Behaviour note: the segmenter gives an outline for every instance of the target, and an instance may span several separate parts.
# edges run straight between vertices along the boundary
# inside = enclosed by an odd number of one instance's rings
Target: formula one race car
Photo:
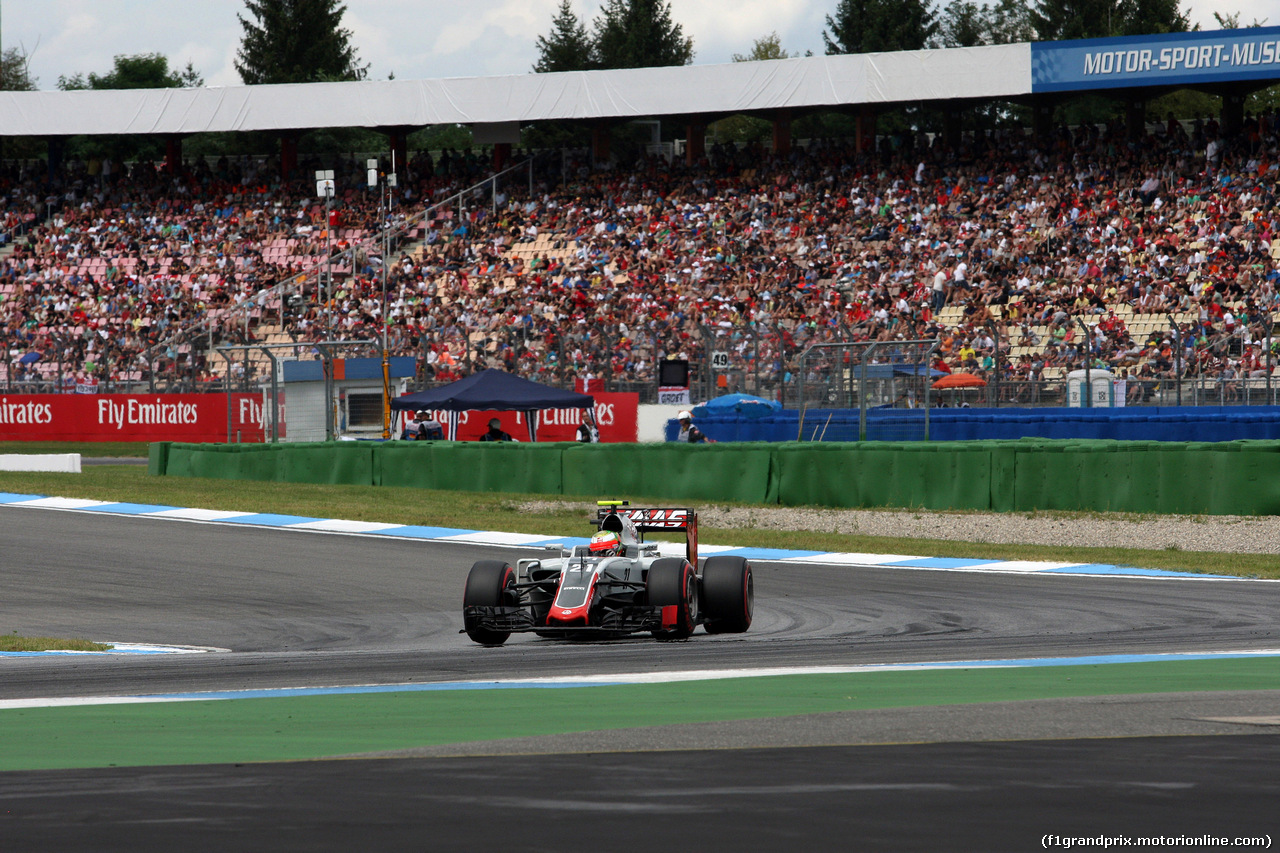
[[[533,632],[541,636],[586,639],[625,636],[646,631],[663,640],[686,639],[700,623],[709,634],[745,632],[752,622],[754,596],[751,563],[742,557],[712,556],[697,570],[697,514],[688,508],[633,508],[625,501],[600,501],[596,521],[597,531],[589,543],[568,549],[554,545],[555,557],[519,559],[515,568],[500,560],[478,560],[470,570],[464,592],[464,631],[473,641],[486,645],[503,644],[513,632]],[[643,533],[681,531],[686,534],[685,557],[661,557],[657,544],[645,544]]]

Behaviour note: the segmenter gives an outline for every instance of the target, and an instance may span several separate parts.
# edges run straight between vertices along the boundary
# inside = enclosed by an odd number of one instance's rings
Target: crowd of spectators
[[[1132,377],[1134,393],[1175,376],[1207,377],[1232,389],[1269,371],[1271,318],[1280,306],[1272,242],[1280,222],[1280,115],[1248,116],[1242,134],[1225,139],[1214,120],[1164,121],[1134,140],[1118,124],[1060,128],[1045,139],[1017,129],[962,136],[952,147],[941,137],[894,138],[874,153],[819,139],[785,154],[713,144],[695,165],[648,155],[625,167],[555,154],[528,175],[458,195],[490,174],[479,153],[419,154],[401,177],[388,212],[354,156],[335,163],[338,189],[329,219],[309,180],[281,181],[274,163],[245,158],[193,163],[178,177],[144,163],[125,169],[73,162],[53,189],[34,168],[9,167],[0,181],[4,233],[26,221],[11,254],[0,254],[0,310],[10,383],[48,374],[50,364],[88,384],[170,375],[205,382],[221,369],[207,344],[263,340],[378,339],[386,316],[391,351],[419,357],[425,381],[443,381],[492,365],[555,384],[600,377],[608,387],[652,387],[657,360],[682,356],[699,363],[712,350],[731,353],[730,375],[744,389],[775,396],[796,379],[797,357],[808,343],[938,339],[937,369],[998,376],[1008,387],[1041,382],[1086,364]],[[408,224],[383,268],[380,230]],[[333,284],[314,274],[331,251],[341,251]]]

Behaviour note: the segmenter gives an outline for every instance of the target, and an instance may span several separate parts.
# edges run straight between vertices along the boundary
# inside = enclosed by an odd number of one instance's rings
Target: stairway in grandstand
[[[207,329],[206,323],[220,320],[232,320],[248,331],[254,344],[289,344],[297,341],[280,321],[281,299],[297,289],[300,280],[310,282],[326,268],[324,256],[306,256],[303,273],[261,291],[251,300],[253,305],[224,310],[206,318],[199,326]],[[456,193],[442,202],[436,202],[398,227],[393,236],[400,241],[393,255],[406,255],[420,262],[426,250],[425,239],[427,229],[431,224],[447,221],[439,212],[448,210],[452,202],[485,187],[494,176]],[[204,344],[205,361],[211,375],[220,380],[230,372],[237,378],[243,368],[252,385],[269,377],[271,359],[258,349],[235,354],[236,368],[232,371],[230,362],[216,351],[218,341],[212,349]],[[372,254],[381,255],[383,233],[366,233],[353,229],[347,229],[334,235],[354,246],[361,242]],[[291,258],[301,241],[282,237],[264,247],[264,260]],[[332,271],[339,281],[353,272],[350,256],[334,255]],[[501,174],[517,172],[528,167],[527,160],[510,167]],[[185,344],[178,346],[179,353],[189,352],[189,347]],[[207,341],[207,334],[195,339]]]

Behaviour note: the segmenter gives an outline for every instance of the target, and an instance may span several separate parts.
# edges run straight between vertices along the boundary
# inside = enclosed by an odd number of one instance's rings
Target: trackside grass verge
[[[15,630],[12,634],[0,635],[0,652],[78,651],[109,651],[114,646],[80,639],[65,639],[46,637],[27,637],[19,636]]]
[[[543,496],[502,493],[479,494],[385,487],[300,484],[149,476],[142,466],[89,466],[80,474],[0,471],[0,491],[4,492],[235,511],[276,513],[310,517],[580,537],[589,534],[588,513],[568,506],[554,506],[539,512],[522,508],[531,501],[563,502],[566,496]],[[704,524],[699,531],[703,543],[750,547],[841,552],[912,554],[917,556],[1097,563],[1260,578],[1280,578],[1280,561],[1273,555],[1183,551],[980,543],[945,540],[884,537],[811,531],[782,531],[745,528],[721,529]],[[635,504],[672,502],[668,498],[627,495]]]

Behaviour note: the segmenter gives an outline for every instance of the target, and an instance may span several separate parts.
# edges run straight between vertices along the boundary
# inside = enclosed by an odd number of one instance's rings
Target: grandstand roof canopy
[[[1243,88],[1280,78],[1280,27],[1123,38],[801,58],[713,65],[422,80],[96,91],[0,92],[0,136],[54,136],[116,134],[182,135],[223,131],[277,131],[332,127],[407,128],[452,124],[502,127],[549,120],[627,119],[668,116],[705,116],[924,101],[1010,99],[1045,93],[1105,89],[1225,85]]]

